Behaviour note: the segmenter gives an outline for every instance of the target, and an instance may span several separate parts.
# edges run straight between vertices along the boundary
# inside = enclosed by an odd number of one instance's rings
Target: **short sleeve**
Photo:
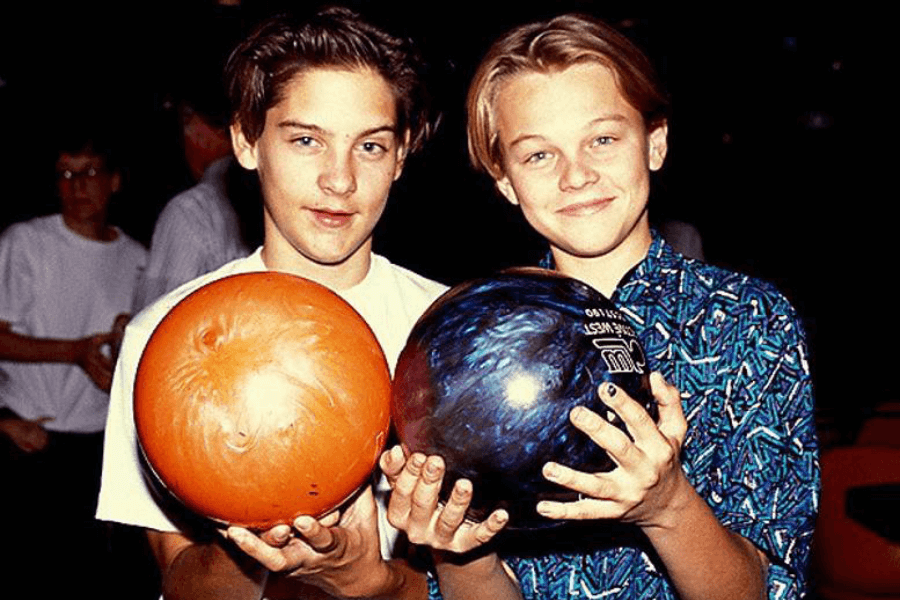
[[[104,439],[101,485],[96,516],[100,520],[117,522],[162,531],[178,531],[177,527],[156,501],[143,476],[133,414],[133,388],[140,357],[155,324],[139,320],[128,325],[113,380]]]
[[[29,258],[29,253],[22,237],[23,232],[20,225],[13,225],[0,236],[0,320],[8,322],[13,325],[20,321],[29,311],[35,300],[33,282],[35,278],[34,264]]]

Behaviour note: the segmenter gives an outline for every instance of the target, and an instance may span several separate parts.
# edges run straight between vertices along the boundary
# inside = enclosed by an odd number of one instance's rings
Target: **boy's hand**
[[[91,379],[98,388],[108,392],[111,388],[113,363],[111,355],[110,345],[113,340],[113,332],[88,336],[77,341],[75,362]]]
[[[390,587],[393,572],[381,556],[376,508],[371,486],[367,487],[343,513],[333,512],[319,520],[306,516],[298,517],[291,526],[279,525],[257,536],[242,527],[228,527],[227,536],[243,551],[258,561],[270,571],[283,573],[290,578],[296,578],[336,596],[345,597],[358,597],[376,595],[383,589]]]
[[[444,461],[438,456],[427,457],[420,453],[414,453],[406,461],[401,447],[395,447],[381,455],[380,466],[391,484],[392,491],[387,514],[390,523],[405,532],[412,543],[426,545],[433,549],[461,553],[468,552],[490,541],[507,524],[508,516],[504,510],[494,511],[485,521],[478,523],[466,520],[466,512],[472,499],[472,483],[464,479],[456,481],[447,503],[439,506],[439,495],[445,471]]]
[[[644,527],[668,526],[684,499],[694,491],[681,469],[679,455],[687,428],[678,390],[666,382],[660,374],[651,374],[652,392],[659,405],[659,425],[653,422],[646,410],[616,386],[604,383],[599,390],[600,397],[624,422],[633,439],[595,413],[583,407],[576,407],[570,414],[572,423],[608,452],[618,467],[608,473],[585,473],[551,462],[545,465],[543,472],[547,479],[583,494],[586,498],[573,502],[540,502],[537,507],[540,514],[553,519],[617,519]]]
[[[18,418],[8,418],[0,421],[0,432],[5,433],[15,445],[19,447],[23,452],[30,453],[43,450],[49,442],[49,433],[44,428],[42,424],[52,420],[52,417],[43,417],[36,420],[30,420]]]

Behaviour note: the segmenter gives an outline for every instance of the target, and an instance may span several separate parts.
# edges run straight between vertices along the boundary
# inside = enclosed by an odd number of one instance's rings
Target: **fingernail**
[[[544,502],[538,502],[536,509],[539,514],[543,516],[549,516],[551,513],[550,507]]]
[[[570,420],[576,424],[581,423],[585,420],[586,414],[585,407],[577,406],[571,410],[570,415]]]
[[[560,471],[558,466],[554,463],[546,463],[543,468],[543,472],[544,476],[550,479],[553,479],[559,476]]]
[[[432,477],[436,477],[440,474],[440,469],[438,464],[432,461],[427,461],[425,468],[426,474]]]
[[[596,426],[596,415],[584,407],[578,406],[573,408],[570,414],[570,419],[572,423],[583,427]]]
[[[272,533],[276,541],[281,542],[286,541],[290,535],[290,531],[279,530]]]

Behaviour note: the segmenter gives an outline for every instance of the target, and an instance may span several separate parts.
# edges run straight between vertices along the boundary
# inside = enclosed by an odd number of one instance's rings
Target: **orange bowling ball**
[[[349,498],[369,478],[386,440],[389,424],[391,387],[388,366],[381,347],[367,324],[349,304],[321,285],[285,273],[265,272],[230,276],[201,287],[178,303],[155,329],[140,360],[134,391],[134,414],[140,446],[154,474],[173,495],[194,512],[222,523],[263,530],[301,515],[323,516]]]

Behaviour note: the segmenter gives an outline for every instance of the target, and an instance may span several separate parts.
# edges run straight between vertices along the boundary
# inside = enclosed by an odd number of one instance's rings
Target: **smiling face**
[[[500,85],[494,106],[504,176],[497,182],[498,188],[509,201],[520,206],[529,223],[549,241],[558,265],[580,259],[610,259],[626,270],[641,259],[649,248],[650,234],[646,208],[649,194],[649,171],[661,168],[666,152],[666,125],[647,133],[641,114],[625,100],[618,87],[613,72],[599,62],[586,62],[546,73],[529,71],[512,76]]]
[[[397,131],[396,102],[390,87],[383,77],[369,69],[312,68],[300,72],[285,86],[281,101],[267,111],[262,135],[253,143],[249,143],[237,127],[232,127],[236,154],[243,167],[258,170],[264,199],[265,239],[263,257],[268,267],[320,279],[315,275],[335,267],[353,279],[360,279],[368,270],[372,232],[385,207],[391,184],[401,173],[406,147]]]

